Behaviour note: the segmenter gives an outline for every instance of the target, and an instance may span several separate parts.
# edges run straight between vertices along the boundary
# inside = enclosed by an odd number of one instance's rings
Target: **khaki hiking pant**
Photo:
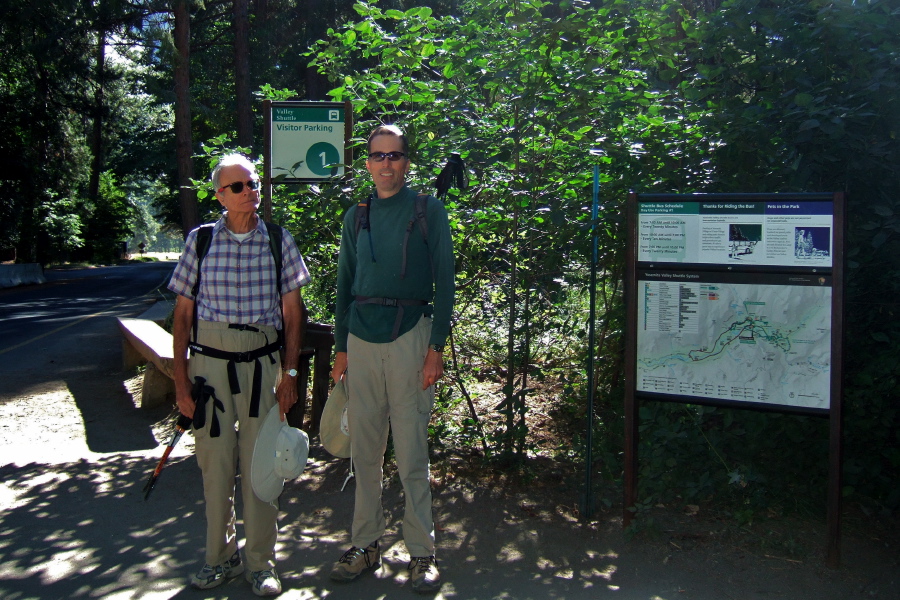
[[[348,338],[348,367],[347,372],[348,418],[356,483],[355,505],[351,536],[351,544],[362,549],[382,537],[386,526],[382,502],[383,465],[389,429],[392,433],[395,457],[405,497],[405,511],[403,521],[403,536],[410,557],[434,555],[434,533],[427,430],[434,399],[434,388],[422,389],[422,371],[431,330],[431,318],[424,317],[413,329],[391,343],[368,343],[351,334]]]
[[[189,372],[192,382],[196,376],[204,377],[225,410],[215,409],[221,432],[218,437],[209,437],[215,401],[211,397],[206,406],[206,419],[203,429],[194,429],[196,456],[202,473],[207,523],[206,562],[211,565],[222,564],[237,550],[234,503],[237,471],[240,464],[245,542],[244,553],[249,569],[254,572],[275,567],[275,548],[277,532],[277,508],[255,497],[250,480],[250,469],[254,447],[259,429],[270,408],[276,403],[274,387],[281,370],[279,355],[274,353],[275,365],[267,355],[259,359],[262,367],[262,386],[258,418],[249,418],[249,412],[255,362],[236,363],[241,394],[231,395],[225,360],[194,354],[189,360]],[[198,343],[229,352],[253,351],[275,340],[277,333],[273,327],[259,325],[260,333],[230,329],[227,323],[200,321],[198,325]]]

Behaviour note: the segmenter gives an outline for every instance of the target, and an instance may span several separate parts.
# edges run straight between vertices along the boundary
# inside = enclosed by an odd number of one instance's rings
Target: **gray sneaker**
[[[331,571],[330,578],[335,581],[341,581],[345,582],[354,580],[362,573],[368,569],[377,568],[380,564],[380,550],[377,541],[365,548],[352,547],[342,555]]]
[[[441,587],[440,574],[437,565],[436,559],[433,555],[422,557],[413,557],[407,567],[410,572],[411,585],[413,590],[420,593],[428,593],[435,592]]]
[[[247,579],[252,585],[252,589],[255,595],[260,596],[274,596],[279,595],[282,591],[282,586],[275,569],[256,571],[248,573]]]
[[[205,564],[197,574],[192,577],[191,582],[191,587],[198,589],[208,589],[216,587],[222,584],[227,580],[243,573],[244,569],[240,556],[239,551],[236,550],[234,554],[227,560],[223,563],[215,566]]]

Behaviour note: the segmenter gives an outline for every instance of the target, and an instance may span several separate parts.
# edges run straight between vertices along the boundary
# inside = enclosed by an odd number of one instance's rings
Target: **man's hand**
[[[185,379],[176,384],[176,403],[181,414],[189,418],[193,419],[196,403],[192,396],[192,385],[188,379]]]
[[[335,358],[334,364],[331,372],[331,376],[335,383],[339,383],[341,379],[344,375],[347,369],[348,363],[346,352],[337,352]]]
[[[437,382],[443,375],[444,371],[443,358],[443,354],[435,351],[429,348],[425,358],[423,369],[423,389],[426,389]]]
[[[280,420],[285,421],[286,415],[298,400],[297,395],[297,378],[283,373],[280,381],[276,389],[276,397],[280,407]]]

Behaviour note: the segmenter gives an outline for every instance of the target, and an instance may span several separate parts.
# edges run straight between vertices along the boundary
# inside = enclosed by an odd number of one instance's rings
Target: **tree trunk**
[[[96,67],[93,116],[92,157],[92,163],[89,182],[88,198],[95,203],[99,200],[100,173],[103,169],[104,160],[103,153],[103,124],[104,102],[105,68],[105,46],[106,32],[101,30],[97,34]]]
[[[178,169],[179,202],[181,210],[183,234],[186,238],[188,232],[200,223],[196,192],[191,186],[193,176],[191,120],[190,99],[190,18],[187,0],[174,0],[174,36],[176,51],[175,80],[175,120],[176,154]]]
[[[330,23],[337,22],[338,7],[336,2],[324,2],[320,0],[306,0],[305,5],[305,24],[308,40],[315,40],[324,39]],[[311,101],[328,100],[327,91],[332,88],[327,77],[319,72],[317,67],[306,66],[302,68],[303,72],[298,74],[303,78],[306,99]]]
[[[249,32],[249,0],[233,0],[234,23],[235,35],[234,47],[235,57],[234,62],[238,144],[243,147],[252,148],[254,143],[252,108],[252,96],[250,86],[250,72],[249,59],[250,55]]]

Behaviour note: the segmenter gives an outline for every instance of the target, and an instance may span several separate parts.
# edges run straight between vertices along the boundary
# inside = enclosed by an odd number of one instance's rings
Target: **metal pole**
[[[847,227],[845,199],[843,192],[833,194],[834,252],[832,271],[832,350],[831,401],[829,413],[829,465],[827,491],[827,547],[826,564],[829,568],[839,569],[841,561],[842,470],[843,456],[843,352],[845,331],[844,324],[844,265],[845,257],[844,253]]]
[[[589,294],[589,312],[587,378],[588,394],[587,394],[585,487],[583,514],[586,518],[590,518],[593,513],[592,484],[592,450],[593,428],[594,393],[595,313],[596,279],[598,257],[597,246],[596,221],[598,217],[599,179],[599,165],[594,165],[594,172],[592,210],[591,216],[592,246]]]
[[[271,143],[272,100],[263,100],[264,126],[263,163],[262,197],[263,219],[268,222],[272,222],[272,199],[273,193],[271,175],[272,166]]]

